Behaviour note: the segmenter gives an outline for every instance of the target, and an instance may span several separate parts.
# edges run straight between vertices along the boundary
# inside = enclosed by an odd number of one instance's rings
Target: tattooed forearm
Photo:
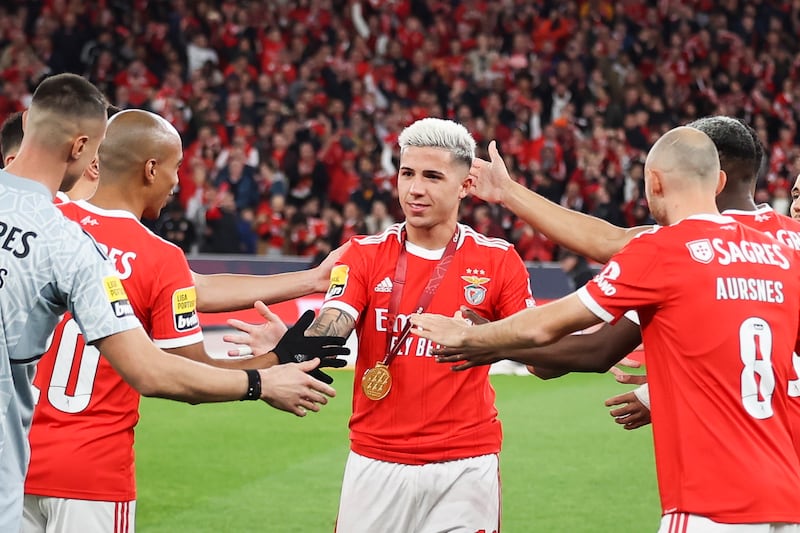
[[[338,309],[325,308],[306,331],[306,336],[336,336],[347,337],[353,331],[355,323],[354,319],[346,313]]]

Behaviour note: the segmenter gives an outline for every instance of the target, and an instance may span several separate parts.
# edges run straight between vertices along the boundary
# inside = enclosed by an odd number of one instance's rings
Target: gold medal
[[[387,366],[379,362],[376,366],[367,370],[362,377],[362,390],[367,397],[372,400],[381,400],[389,393],[392,383],[392,378]]]

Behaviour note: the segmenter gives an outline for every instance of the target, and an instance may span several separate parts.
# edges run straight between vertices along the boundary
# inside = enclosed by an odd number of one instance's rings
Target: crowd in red
[[[652,142],[667,129],[704,115],[724,114],[743,118],[757,130],[768,156],[758,184],[757,199],[787,213],[789,184],[800,170],[797,121],[800,114],[800,1],[621,0],[535,1],[511,0],[385,0],[211,1],[13,0],[0,6],[0,118],[25,107],[37,82],[49,74],[67,71],[82,74],[103,89],[115,106],[151,109],[173,122],[185,141],[178,197],[158,223],[158,230],[185,248],[208,252],[313,255],[325,252],[355,234],[379,231],[401,216],[393,184],[398,161],[397,134],[407,124],[426,115],[460,120],[473,133],[483,154],[488,141],[496,139],[515,177],[553,201],[625,226],[651,222],[642,189],[643,158]],[[552,261],[554,244],[498,207],[468,201],[461,218],[485,234],[512,240],[525,260]]]

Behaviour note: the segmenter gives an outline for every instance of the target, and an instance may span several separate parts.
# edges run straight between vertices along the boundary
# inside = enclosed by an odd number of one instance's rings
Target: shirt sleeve
[[[663,300],[663,278],[657,274],[660,254],[658,246],[645,238],[639,238],[634,240],[620,252],[612,257],[600,273],[576,292],[584,305],[600,319],[613,324],[630,310],[637,310],[657,303]],[[638,324],[638,317],[631,316],[631,320]]]
[[[160,264],[162,265],[152,289],[151,312],[151,329],[149,333],[155,345],[163,349],[182,347],[204,341],[196,309],[197,297],[192,275],[187,261],[182,251],[176,247],[164,244],[159,251],[161,256]]]
[[[56,265],[55,270],[58,285],[68,309],[72,314],[79,326],[88,344],[105,337],[140,326],[124,288],[113,265],[97,247],[93,239],[76,228],[76,233],[68,236],[73,250],[72,261],[65,265]]]
[[[498,319],[509,316],[521,310],[535,306],[535,301],[531,292],[531,284],[528,271],[524,263],[515,249],[511,247],[505,254],[502,269],[504,275],[503,284],[496,307]]]
[[[367,279],[369,270],[366,266],[366,261],[363,247],[351,241],[351,245],[332,269],[330,277],[330,285],[321,309],[332,308],[343,311],[358,321],[361,310],[366,309],[367,305]]]

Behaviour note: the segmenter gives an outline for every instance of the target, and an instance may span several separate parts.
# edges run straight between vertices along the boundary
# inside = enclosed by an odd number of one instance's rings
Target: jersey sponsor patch
[[[612,260],[604,267],[602,271],[593,278],[593,280],[605,296],[613,296],[617,291],[616,287],[614,286],[612,282],[617,280],[621,272],[620,266],[616,261]]]
[[[119,318],[134,316],[133,308],[130,303],[126,292],[119,278],[115,276],[107,276],[103,278],[103,283],[106,294],[115,316]]]
[[[349,274],[349,265],[337,265],[332,269],[330,277],[330,285],[325,298],[331,298],[341,296],[344,292],[347,285]]]
[[[196,328],[199,324],[199,319],[196,312],[196,290],[193,286],[176,290],[173,294],[172,299],[172,305],[174,320],[174,324],[176,331],[187,331]]]

